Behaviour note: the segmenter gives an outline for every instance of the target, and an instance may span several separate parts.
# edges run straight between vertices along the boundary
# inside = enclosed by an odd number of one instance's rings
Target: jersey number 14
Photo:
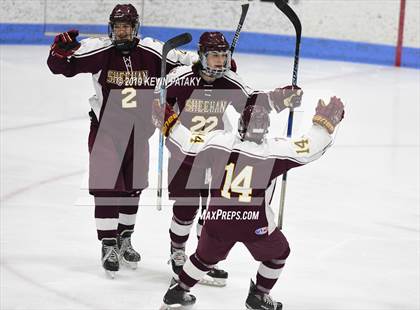
[[[225,181],[221,193],[222,196],[228,199],[232,198],[231,197],[231,192],[238,193],[240,194],[238,198],[239,202],[250,202],[252,197],[251,178],[252,180],[253,166],[245,166],[235,178],[233,178],[233,174],[235,166],[235,163],[229,163],[225,168],[226,172]]]

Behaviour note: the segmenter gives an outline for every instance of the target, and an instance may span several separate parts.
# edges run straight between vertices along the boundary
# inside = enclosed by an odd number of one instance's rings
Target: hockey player
[[[200,36],[198,49],[199,61],[191,67],[177,67],[168,75],[167,102],[178,109],[180,122],[194,133],[194,142],[199,143],[208,132],[224,129],[224,123],[223,116],[228,105],[232,105],[240,114],[246,104],[258,102],[269,110],[281,111],[287,107],[296,107],[300,105],[302,93],[300,89],[280,88],[268,93],[255,91],[245,85],[239,76],[230,69],[231,59],[231,54],[228,43],[223,34],[219,32],[205,32]],[[207,202],[209,182],[208,169],[197,167],[193,170],[187,164],[172,156],[168,163],[168,180],[169,198],[175,201],[173,205],[173,215],[170,228],[171,250],[171,262],[174,273],[178,274],[186,260],[185,248],[193,223],[201,202],[203,211]],[[214,267],[200,283],[218,286],[224,286],[228,275],[225,271]],[[199,218],[196,236],[200,236],[203,220]],[[168,140],[166,145],[170,152],[174,151],[175,145]],[[194,178],[194,183],[187,181]]]
[[[157,126],[161,125],[163,133],[171,139],[178,149],[178,153],[173,152],[173,156],[183,157],[185,163],[196,166],[211,166],[212,182],[210,204],[205,216],[206,220],[196,251],[183,266],[177,281],[173,279],[169,288],[164,297],[164,305],[191,305],[195,303],[195,297],[188,292],[215,264],[225,259],[236,242],[241,242],[248,248],[254,259],[261,262],[256,277],[256,281],[251,280],[250,288],[246,302],[247,309],[282,310],[282,304],[273,300],[269,294],[276,282],[290,251],[286,238],[274,223],[273,212],[269,205],[274,179],[292,168],[306,164],[319,158],[332,143],[332,134],[344,115],[344,108],[340,99],[333,96],[327,106],[320,99],[313,120],[313,125],[305,135],[295,139],[266,139],[265,135],[269,126],[269,117],[265,108],[261,106],[247,105],[240,118],[238,128],[239,135],[231,132],[222,131],[209,133],[201,144],[191,143],[192,133],[177,121],[177,116],[170,106],[166,106],[165,120],[163,124],[156,122]],[[156,105],[155,119],[162,120],[163,111]]]
[[[90,112],[91,122],[88,142],[90,155],[89,162],[89,191],[95,198],[95,216],[98,238],[102,243],[102,266],[112,278],[119,269],[120,262],[125,262],[135,269],[140,259],[140,254],[132,247],[131,240],[138,208],[139,196],[144,188],[148,186],[149,138],[155,129],[150,123],[153,94],[156,80],[160,75],[162,43],[149,38],[142,40],[137,38],[139,26],[139,16],[134,6],[130,4],[118,4],[112,11],[109,19],[108,38],[90,38],[77,42],[78,30],[73,30],[57,35],[51,47],[47,63],[53,73],[71,77],[81,73],[88,73],[92,74],[97,100],[91,100],[92,108]],[[168,54],[168,70],[180,65],[191,65],[196,55],[174,50]]]

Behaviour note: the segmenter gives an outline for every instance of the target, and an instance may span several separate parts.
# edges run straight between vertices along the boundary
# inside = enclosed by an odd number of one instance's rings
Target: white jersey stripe
[[[89,56],[103,51],[113,47],[114,46],[109,38],[88,38],[80,41],[81,45],[79,49],[72,55],[72,57],[79,58],[81,58]]]
[[[109,46],[101,48],[88,52],[81,54],[74,54],[73,57],[77,58],[81,58],[90,56],[106,50],[113,47],[113,45],[109,45]]]
[[[287,160],[295,162],[301,164],[305,164],[318,158],[331,146],[332,140],[329,141],[329,143],[324,145],[324,147],[309,156],[303,156],[299,157],[294,154],[290,156],[283,156],[279,154],[263,154],[265,153],[257,154],[248,152],[244,150],[244,148],[239,149],[237,148],[230,149],[228,145],[233,145],[228,135],[220,135],[216,136],[217,140],[213,143],[208,143],[202,148],[198,149],[198,150],[194,148],[194,145],[190,145],[190,150],[186,150],[186,141],[173,139],[173,134],[169,136],[171,142],[178,146],[178,147],[183,154],[191,156],[196,156],[198,152],[200,152],[210,148],[222,150],[229,153],[234,151],[235,152],[246,155],[246,156],[258,159],[276,159]],[[179,124],[174,128],[173,132],[182,126],[183,125]],[[220,131],[215,131],[211,133],[220,132]],[[244,147],[244,144],[240,145]]]
[[[275,184],[276,184],[275,180],[272,180],[272,181],[267,189],[266,188],[265,195],[265,212],[268,224],[268,234],[270,235],[276,228],[275,219],[274,221],[275,216],[270,204],[274,192]]]

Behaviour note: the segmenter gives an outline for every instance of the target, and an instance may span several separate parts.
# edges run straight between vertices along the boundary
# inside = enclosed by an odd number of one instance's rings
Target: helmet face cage
[[[231,62],[231,52],[229,49],[229,44],[221,32],[206,32],[201,35],[199,42],[199,47],[198,52],[201,65],[201,70],[207,75],[211,77],[218,78],[222,77],[230,68]],[[210,68],[208,64],[208,58],[209,54],[225,55],[226,57],[225,61],[222,68]]]
[[[199,52],[200,64],[201,62],[202,67],[202,71],[207,75],[211,77],[218,78],[222,77],[230,68],[231,60],[231,52],[232,51],[229,50],[225,51],[215,51]],[[222,68],[211,68],[208,66],[207,59],[208,55],[212,53],[216,53],[226,55],[226,58],[224,64]]]
[[[251,141],[260,144],[263,142],[264,138],[267,133],[270,122],[269,116],[267,111],[264,107],[260,106],[247,106],[244,110],[238,122],[238,131],[241,138],[243,140]]]
[[[108,27],[108,34],[112,41],[117,47],[122,49],[122,50],[131,48],[131,43],[136,36],[137,38],[139,27],[139,17],[137,11],[134,6],[130,4],[126,4],[122,5],[118,4],[113,10],[110,15]],[[114,27],[116,23],[126,23],[131,25],[132,29],[131,34],[129,39],[118,40],[114,31]]]
[[[108,34],[112,41],[114,43],[119,40],[117,40],[114,30],[114,26],[116,22],[117,24],[119,21],[115,22],[109,22],[108,27]],[[136,23],[132,24],[130,23],[132,27],[131,35],[130,36],[129,41],[132,41],[136,36],[137,38],[139,27],[139,22],[137,21]]]

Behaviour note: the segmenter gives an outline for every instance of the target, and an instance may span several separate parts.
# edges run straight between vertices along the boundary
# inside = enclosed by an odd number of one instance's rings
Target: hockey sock
[[[182,220],[178,219],[174,214],[172,220],[169,232],[170,232],[170,236],[172,243],[177,244],[184,244],[187,242],[193,223],[194,220]]]
[[[129,230],[133,231],[136,221],[136,216],[138,209],[138,199],[137,197],[134,201],[130,203],[134,203],[130,205],[126,205],[122,204],[119,208],[119,213],[118,230],[118,234],[120,234],[124,231]],[[131,197],[127,199],[133,199]]]
[[[194,253],[184,265],[182,270],[179,275],[179,281],[184,285],[182,286],[190,288],[194,286],[199,280],[203,278],[205,274],[211,270],[215,265],[209,265],[203,262],[199,259],[195,253]]]
[[[261,262],[257,273],[256,280],[256,285],[258,290],[264,293],[268,294],[275,284],[285,264],[285,260],[277,259],[272,259],[272,260]]]
[[[118,217],[118,206],[113,205],[113,203],[116,203],[115,198],[109,197],[95,197],[95,218],[97,233],[98,240],[115,238],[117,237]]]

